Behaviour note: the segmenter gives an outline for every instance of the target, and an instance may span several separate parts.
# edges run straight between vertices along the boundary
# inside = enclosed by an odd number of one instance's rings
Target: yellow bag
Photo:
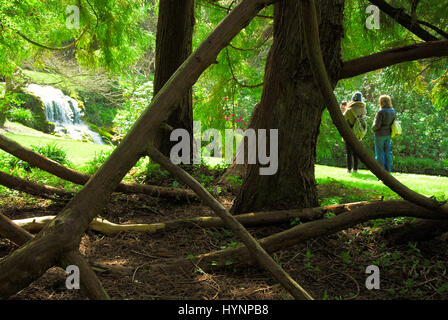
[[[400,122],[398,120],[394,120],[391,127],[391,137],[394,138],[400,136],[402,133],[402,128]]]

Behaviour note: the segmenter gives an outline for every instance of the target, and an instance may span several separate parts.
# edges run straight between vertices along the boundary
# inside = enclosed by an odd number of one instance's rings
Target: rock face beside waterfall
[[[47,121],[45,113],[45,106],[40,98],[36,96],[32,93],[27,91],[23,91],[18,94],[18,98],[25,103],[21,107],[29,109],[32,111],[34,119],[31,125],[27,124],[34,129],[47,133],[53,133],[55,128],[54,124],[48,121]]]
[[[64,94],[61,90],[50,86],[42,86],[34,84],[30,84],[24,90],[26,94],[20,99],[25,100],[25,106],[33,111],[35,119],[35,129],[43,131],[47,133],[54,133],[61,136],[68,136],[76,140],[88,140],[100,144],[105,144],[99,134],[92,131],[86,123],[82,121],[83,113],[77,100]]]

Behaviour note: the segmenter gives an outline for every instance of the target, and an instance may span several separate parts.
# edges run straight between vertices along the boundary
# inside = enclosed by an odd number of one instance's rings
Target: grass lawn
[[[91,143],[87,143],[53,136],[26,127],[16,123],[8,122],[6,128],[14,132],[0,132],[0,133],[24,146],[28,148],[33,145],[39,145],[56,144],[66,152],[68,158],[73,164],[77,168],[83,167],[88,161],[94,158],[95,154],[101,151],[107,151],[112,149],[112,147],[107,145],[102,145]]]
[[[341,201],[347,202],[361,200],[378,199],[381,195],[386,199],[396,199],[400,197],[386,186],[379,180],[369,170],[360,170],[355,174],[348,174],[346,168],[335,167],[320,165],[316,165],[315,170],[315,175],[318,185],[332,192],[326,192],[335,195],[342,190],[346,193],[341,195]],[[392,173],[395,178],[408,187],[413,190],[429,197],[434,195],[438,198],[441,197],[447,200],[448,196],[448,177],[423,175],[418,174]],[[223,158],[203,157],[205,163],[211,166],[219,165],[224,163]],[[350,189],[357,190],[350,195]]]
[[[320,165],[316,165],[316,169],[315,173],[317,182],[320,185],[328,185],[335,184],[349,189],[354,188],[366,191],[367,194],[371,192],[375,193],[377,195],[384,195],[387,199],[400,197],[396,193],[392,191],[380,181],[368,170],[358,170],[358,173],[354,174],[348,174],[346,168],[340,168]],[[448,197],[448,177],[422,175],[418,174],[392,173],[392,175],[405,185],[416,192],[421,193],[427,196]]]

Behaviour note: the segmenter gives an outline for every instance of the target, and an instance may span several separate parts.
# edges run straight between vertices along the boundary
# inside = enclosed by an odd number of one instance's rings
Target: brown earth
[[[381,236],[381,226],[399,222],[396,220],[367,223],[326,237],[315,239],[273,254],[275,260],[316,299],[448,299],[448,278],[446,271],[448,264],[447,239],[445,235],[431,241],[401,245],[388,244]],[[148,270],[150,265],[163,262],[166,258],[186,257],[190,254],[195,255],[221,249],[238,241],[228,229],[205,229],[197,227],[156,234],[132,232],[121,233],[113,237],[90,231],[84,235],[80,249],[90,262],[115,266],[112,270],[97,273],[105,288],[113,299],[177,300],[192,299],[206,300],[223,299],[292,299],[264,270],[255,266],[247,267],[232,266],[207,273],[193,266],[191,270],[165,271]],[[115,223],[152,223],[187,217],[214,215],[212,211],[199,203],[181,204],[145,196],[115,194],[101,216]],[[86,299],[78,290],[65,289],[65,275],[63,269],[51,268],[45,275],[10,299]],[[0,211],[11,219],[57,214],[64,204],[46,200],[38,201],[26,195],[13,192],[8,196],[0,195]],[[381,290],[366,290],[365,283],[367,276],[365,269],[372,264],[378,265],[381,273]],[[288,228],[292,222],[282,225],[248,228],[257,239]],[[18,247],[6,239],[0,239],[0,259]],[[233,197],[230,193],[218,199],[230,209]]]

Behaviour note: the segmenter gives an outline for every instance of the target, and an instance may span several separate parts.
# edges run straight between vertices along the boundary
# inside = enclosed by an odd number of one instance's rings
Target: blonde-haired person
[[[375,134],[375,149],[376,159],[387,171],[391,172],[391,165],[392,161],[391,156],[391,128],[392,124],[396,118],[396,112],[392,106],[392,101],[389,95],[381,95],[379,99],[380,110],[377,113],[372,127]]]

